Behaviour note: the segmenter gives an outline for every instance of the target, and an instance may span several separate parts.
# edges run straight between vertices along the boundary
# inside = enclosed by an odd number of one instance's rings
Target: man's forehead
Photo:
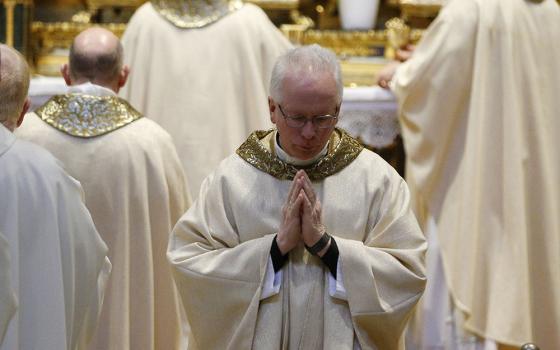
[[[314,99],[322,100],[337,99],[338,93],[336,82],[332,75],[310,76],[305,76],[299,77],[295,75],[286,76],[286,77],[283,83],[283,103],[288,103],[293,100],[306,99],[316,100]]]
[[[284,82],[290,85],[303,85],[310,84],[323,83],[326,81],[332,81],[332,83],[336,83],[334,77],[334,73],[327,71],[312,71],[305,69],[294,69],[294,70],[287,72],[284,78]]]
[[[302,74],[298,74],[294,72],[294,73],[286,75],[283,84],[284,89],[296,90],[303,90],[308,89],[315,90],[319,88],[327,88],[336,87],[336,82],[334,78],[333,74],[322,73],[312,74],[306,73]]]

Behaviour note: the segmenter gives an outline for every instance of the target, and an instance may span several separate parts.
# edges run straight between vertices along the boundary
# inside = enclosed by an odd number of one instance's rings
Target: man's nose
[[[301,130],[301,133],[304,138],[309,139],[313,138],[315,136],[316,130],[312,120],[307,120],[307,121],[304,125]]]

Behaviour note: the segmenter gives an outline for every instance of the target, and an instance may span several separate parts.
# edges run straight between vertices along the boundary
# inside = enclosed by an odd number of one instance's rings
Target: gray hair
[[[29,69],[25,59],[18,51],[6,45],[0,44],[0,123],[4,124],[14,122],[19,116],[23,109],[24,104],[28,94],[30,79]]]
[[[270,90],[270,95],[276,102],[282,102],[282,86],[284,78],[290,73],[303,73],[307,74],[324,73],[332,73],[337,86],[338,98],[339,102],[342,102],[343,86],[340,65],[336,56],[333,52],[316,44],[294,48],[278,58],[274,66],[272,71],[269,90]]]
[[[123,66],[123,46],[119,41],[115,49],[105,53],[89,53],[76,48],[74,41],[70,47],[69,62],[70,74],[73,79],[79,79],[84,78],[91,82],[110,82],[117,78]]]

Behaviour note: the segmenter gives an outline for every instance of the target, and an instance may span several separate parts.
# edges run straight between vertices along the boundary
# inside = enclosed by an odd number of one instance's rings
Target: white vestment
[[[66,173],[55,158],[42,148],[18,139],[7,129],[0,124],[0,231],[5,235],[10,247],[12,283],[19,303],[15,316],[10,323],[1,350],[47,350],[82,349],[93,334],[99,315],[105,285],[111,266],[107,258],[107,248],[96,230],[91,217],[83,201],[83,192],[80,184]]]
[[[0,346],[1,346],[8,324],[15,312],[17,306],[17,302],[13,288],[10,275],[11,275],[10,265],[9,246],[7,241],[0,231]]]
[[[187,326],[184,320],[184,313],[172,279],[170,268],[166,258],[166,249],[169,235],[175,223],[188,207],[190,200],[183,171],[170,136],[152,120],[141,117],[107,133],[97,136],[85,138],[72,136],[48,124],[35,113],[29,113],[17,134],[46,148],[61,160],[70,173],[82,183],[85,192],[86,204],[101,235],[109,247],[113,270],[107,289],[99,326],[90,348],[100,350],[185,349],[187,339]],[[65,104],[46,103],[46,108],[35,111],[48,120],[50,111],[58,108],[71,110],[75,105],[83,113],[92,112],[90,121],[95,121],[94,125],[105,126],[115,122],[110,119],[118,115],[120,108],[131,113],[136,111],[127,108],[125,102],[112,95],[107,89],[91,84],[71,88],[70,92],[88,91],[91,96],[80,94],[60,95],[71,100]],[[68,127],[72,119],[55,125],[61,128]],[[107,114],[101,115],[106,110]]]
[[[249,135],[252,130],[270,127],[267,99],[270,74],[277,57],[291,47],[290,43],[272,23],[261,9],[251,4],[246,4],[240,9],[203,28],[183,29],[176,27],[157,12],[150,3],[146,3],[137,10],[128,25],[122,40],[125,54],[125,63],[131,67],[129,81],[121,93],[134,107],[160,124],[173,138],[186,173],[193,196],[197,196],[202,180]]]
[[[391,85],[398,98],[407,157],[407,178],[423,222],[433,218],[440,246],[445,279],[455,307],[463,312],[465,329],[487,339],[514,346],[533,341],[543,349],[560,349],[560,217],[560,136],[560,97],[560,22],[560,7],[555,0],[534,1],[514,0],[456,0],[445,7],[427,31],[410,60],[399,67]]]
[[[352,349],[358,345],[363,349],[403,349],[402,332],[410,313],[424,289],[423,258],[426,244],[410,209],[407,186],[393,168],[375,154],[362,148],[346,134],[339,140],[331,139],[332,151],[317,163],[317,172],[307,170],[322,206],[322,218],[327,231],[336,239],[339,251],[339,266],[343,274],[346,301],[329,294],[328,269],[317,257],[309,255],[301,245],[291,251],[282,272],[282,284],[278,293],[263,299],[263,283],[269,264],[271,243],[278,229],[291,180],[278,178],[288,174],[285,166],[266,145],[272,132],[253,133],[236,154],[227,158],[204,182],[199,197],[174,228],[167,255],[174,267],[175,278],[184,303],[193,337],[189,342],[189,349]]]

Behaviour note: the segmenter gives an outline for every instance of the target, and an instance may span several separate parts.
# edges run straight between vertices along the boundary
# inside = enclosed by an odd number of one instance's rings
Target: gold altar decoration
[[[134,10],[143,4],[146,0],[117,0],[119,1],[111,0],[85,0],[86,10],[76,13],[72,18],[72,22],[85,23],[90,23],[92,17],[96,15],[102,9],[118,7],[121,8],[126,8]]]
[[[85,0],[86,6],[90,13],[95,13],[100,9],[112,7],[123,7],[136,8],[143,4],[146,0],[117,0],[119,1],[111,0]]]
[[[387,44],[385,50],[385,57],[389,59],[394,59],[396,55],[396,51],[405,46],[410,42],[410,34],[411,28],[405,24],[404,20],[398,18],[394,18],[386,22],[387,34]]]
[[[90,28],[94,24],[71,22],[54,22],[50,23],[44,22],[33,22],[31,29],[31,46],[34,53],[33,61],[35,69],[35,73],[50,76],[58,76],[61,65],[67,62],[68,51],[75,36],[85,29]],[[112,24],[97,24],[95,25],[109,30],[121,38],[126,28],[126,24],[110,23]],[[63,50],[57,55],[57,50]]]
[[[432,18],[436,17],[440,10],[442,6],[444,1],[440,0],[433,0],[429,1],[423,0],[399,0],[399,7],[401,11],[401,19],[407,21],[411,18],[415,17],[424,18]]]
[[[348,31],[336,30],[320,30],[310,29],[306,30],[296,25],[282,25],[281,29],[291,42],[297,45],[307,45],[315,43],[332,50],[339,56],[345,57],[350,56],[384,56],[385,48],[388,43],[389,35],[389,30]],[[408,28],[407,42],[416,43],[421,37],[424,30],[413,29]]]
[[[245,2],[254,4],[260,7],[264,10],[285,10],[289,11],[294,10],[299,10],[299,0],[247,0],[243,2]]]
[[[405,25],[401,19],[393,19],[387,22],[388,29],[382,30],[355,31],[303,29],[296,25],[281,25],[282,32],[296,45],[318,44],[334,51],[340,59],[344,82],[344,86],[370,86],[376,84],[376,77],[380,69],[394,57],[394,48],[402,46],[408,43],[418,43],[424,31],[417,29],[412,29]],[[400,27],[400,31],[395,29]]]
[[[395,48],[402,46],[403,42],[417,43],[422,34],[423,30],[408,28],[402,19],[396,18],[386,22],[386,29],[362,31],[322,30],[317,28],[312,20],[300,11],[300,6],[306,0],[245,0],[262,8],[270,15],[270,11],[278,11],[283,14],[284,22],[280,27],[284,34],[296,45],[317,44],[331,49],[340,57],[345,86],[364,86],[376,84],[376,74],[393,56]],[[126,24],[121,23],[94,24],[89,22],[93,11],[97,11],[106,7],[140,6],[146,0],[84,0],[87,5],[87,13],[80,16],[74,16],[74,22],[33,22],[31,28],[31,45],[36,73],[53,76],[59,75],[59,66],[67,61],[68,49],[74,37],[80,32],[93,25],[98,25],[111,31],[120,37],[126,29]],[[413,0],[385,0],[385,4],[390,3],[397,7],[413,6]],[[337,1],[329,0],[321,3],[331,8],[327,9],[321,5],[316,5],[313,10],[332,11]],[[390,9],[385,15],[394,12]]]
[[[65,22],[33,22],[31,30],[33,39],[32,42],[37,49],[39,54],[46,54],[57,48],[68,49],[70,46],[74,37],[82,31],[93,26],[92,24]],[[126,28],[126,24],[111,23],[109,24],[95,24],[95,25],[109,30],[119,37],[121,37]]]
[[[309,27],[313,26],[313,21],[308,17],[303,16],[299,10],[300,0],[246,0],[242,2],[255,4],[263,9],[271,17],[273,12],[286,12],[293,23],[304,24]],[[85,0],[87,10],[76,13],[72,19],[73,22],[90,23],[93,16],[99,11],[103,9],[116,7],[123,8],[135,9],[142,5],[147,0],[120,0],[116,1],[112,0]]]
[[[42,22],[36,21],[32,23],[30,43],[32,50],[31,60],[35,67],[35,73],[51,76],[59,76],[59,66],[67,61],[67,50],[70,46],[73,39],[80,32],[94,25],[103,27],[113,32],[120,38],[126,29],[126,23],[91,23],[98,11],[109,8],[124,7],[135,9],[143,4],[146,0],[85,0],[86,10],[73,14],[71,21],[63,22]],[[297,25],[300,31],[313,27],[314,23],[311,19],[302,15],[299,10],[300,0],[246,0],[260,7],[266,12],[275,11],[287,14],[287,20]]]
[[[274,18],[276,13],[282,14],[283,13],[287,13],[288,17],[292,24],[303,26],[305,29],[314,27],[314,21],[310,18],[302,14],[299,9],[300,7],[300,0],[244,0],[244,2],[253,4],[258,6],[264,10],[274,23]]]

